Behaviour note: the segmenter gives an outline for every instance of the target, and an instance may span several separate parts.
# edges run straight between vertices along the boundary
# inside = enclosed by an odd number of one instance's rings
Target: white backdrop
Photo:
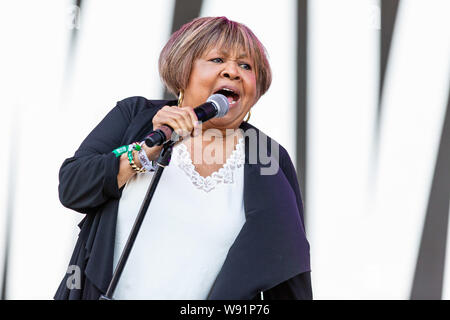
[[[400,2],[383,93],[379,148],[375,150],[374,139],[379,77],[379,2],[374,0],[315,0],[308,2],[308,129],[306,227],[311,246],[313,291],[315,299],[409,299],[413,275],[449,89],[450,51],[450,1],[404,0]],[[58,201],[58,170],[64,159],[71,156],[85,137],[118,100],[137,95],[153,99],[161,99],[163,90],[157,71],[158,54],[170,35],[175,0],[85,1],[79,13],[70,1],[42,0],[1,1],[0,8],[0,65],[1,105],[0,112],[3,155],[0,159],[0,269],[2,272],[7,228],[11,231],[7,299],[51,299],[66,269],[78,231],[76,225],[83,215],[64,208]],[[296,1],[257,1],[228,1],[204,0],[201,16],[224,15],[249,26],[266,46],[273,71],[273,86],[253,109],[251,122],[285,146],[295,163],[296,157],[296,99]],[[71,61],[68,56],[70,33],[76,24],[79,33]],[[445,276],[444,299],[450,296],[450,277]],[[280,118],[273,121],[274,109]]]

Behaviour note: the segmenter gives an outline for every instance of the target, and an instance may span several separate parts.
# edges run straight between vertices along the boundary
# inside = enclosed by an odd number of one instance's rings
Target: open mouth
[[[239,101],[240,97],[239,93],[236,92],[231,89],[227,88],[223,88],[219,90],[214,93],[225,95],[224,96],[228,99],[229,105],[233,105],[237,102]]]

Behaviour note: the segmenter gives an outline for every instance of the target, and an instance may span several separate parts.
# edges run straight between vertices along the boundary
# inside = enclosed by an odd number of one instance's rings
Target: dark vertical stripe
[[[188,0],[190,1],[182,0],[176,0],[174,9],[172,26],[172,30],[171,34],[176,31],[184,24],[194,19],[195,18],[199,17],[201,10],[203,0]],[[172,99],[174,98],[173,94],[169,93],[165,87],[164,92],[164,99]]]
[[[450,160],[450,89],[449,94],[446,113],[434,173],[427,209],[426,215],[414,277],[411,295],[411,299],[442,299],[442,294],[445,264],[446,245],[447,241],[450,189],[450,172],[449,168]]]
[[[308,0],[299,0],[297,3],[297,83],[297,91],[296,102],[297,106],[296,123],[296,163],[298,178],[302,192],[303,201],[305,201],[306,193],[307,165],[306,161],[307,143],[307,59],[307,8]],[[304,215],[305,222],[307,217],[307,206],[305,206],[305,211]]]
[[[20,106],[16,106],[15,111],[13,115],[13,119],[17,119],[12,124],[10,140],[11,146],[16,145],[15,151],[9,153],[9,161],[8,166],[11,170],[8,170],[7,193],[6,216],[5,222],[4,247],[3,268],[1,294],[1,300],[6,300],[8,292],[8,282],[10,255],[12,227],[15,208],[14,204],[16,189],[17,171],[12,168],[16,168],[16,163],[20,156],[20,148],[17,147],[17,141],[20,141],[20,132],[19,124],[20,114],[19,110]]]
[[[390,52],[392,37],[394,31],[398,8],[400,0],[381,0],[381,18],[380,47],[380,66],[379,89],[378,106],[376,124],[376,135],[378,138],[379,134],[380,121],[382,110],[381,102],[385,80],[385,74]]]
[[[389,60],[392,38],[396,22],[397,13],[400,2],[400,0],[381,0],[380,15],[380,24],[381,26],[379,42],[379,52],[380,56],[379,65],[379,90],[375,120],[373,137],[372,160],[370,172],[369,181],[372,181],[371,187],[375,187],[378,176],[378,161],[380,138],[380,134],[382,110],[382,98],[386,75],[386,68]]]

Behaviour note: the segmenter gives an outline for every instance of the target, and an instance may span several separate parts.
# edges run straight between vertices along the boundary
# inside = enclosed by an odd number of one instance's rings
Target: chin
[[[208,129],[210,128],[213,129],[234,129],[233,124],[234,123],[236,119],[232,118],[227,118],[225,115],[225,117],[208,121],[209,122]],[[239,124],[236,126],[239,126],[240,122]]]

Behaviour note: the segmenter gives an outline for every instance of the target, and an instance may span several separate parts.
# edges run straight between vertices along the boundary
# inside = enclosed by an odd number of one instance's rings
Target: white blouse
[[[170,164],[165,168],[116,289],[113,299],[154,299],[163,300],[178,299],[195,300],[206,299],[215,280],[231,247],[245,222],[245,214],[243,202],[243,174],[245,154],[242,137],[222,168],[206,178],[200,176],[193,165],[189,151],[182,142],[174,147]],[[137,174],[126,183],[119,204],[115,243],[114,264],[115,269],[154,172]]]

